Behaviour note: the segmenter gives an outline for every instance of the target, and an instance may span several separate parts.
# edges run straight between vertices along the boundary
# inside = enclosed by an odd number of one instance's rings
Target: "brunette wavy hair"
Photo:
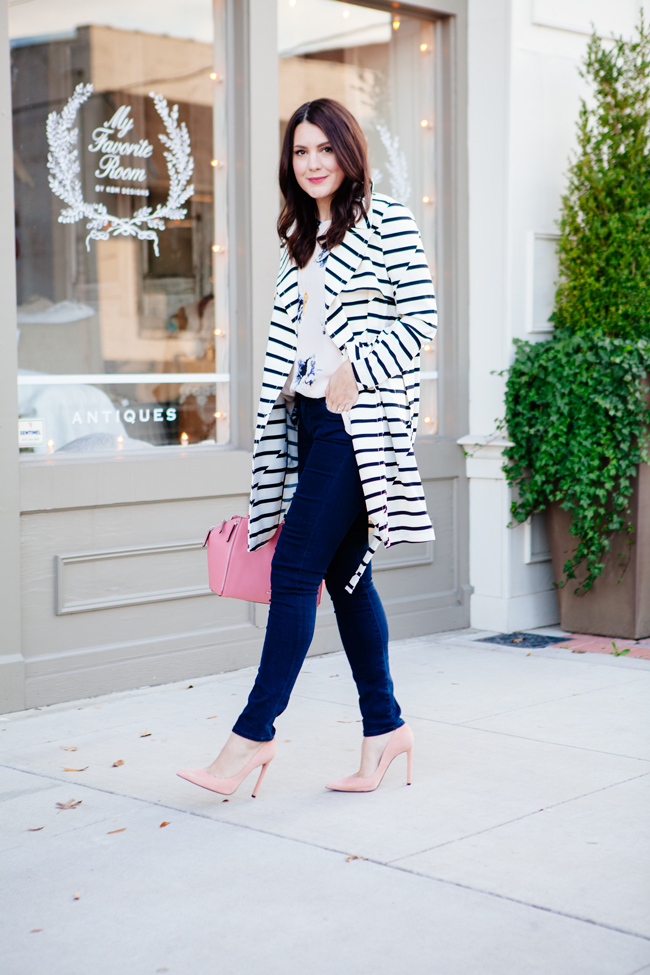
[[[322,240],[328,251],[341,243],[347,231],[366,214],[369,206],[371,185],[366,141],[358,122],[343,105],[333,99],[321,98],[302,105],[296,110],[289,121],[284,137],[279,168],[279,183],[285,202],[278,220],[277,229],[282,243],[287,245],[290,257],[299,268],[305,267],[311,257],[316,244],[318,224],[318,209],[316,201],[299,186],[293,170],[293,150],[295,129],[303,122],[309,122],[319,127],[325,134],[344,173],[344,178],[331,203],[331,224]]]

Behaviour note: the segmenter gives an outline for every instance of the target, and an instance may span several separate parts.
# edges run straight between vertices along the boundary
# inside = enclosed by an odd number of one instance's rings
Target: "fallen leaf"
[[[30,933],[38,933],[43,931],[43,929],[31,929]]]
[[[44,828],[42,825],[41,827],[29,828],[28,827],[28,831],[39,831],[43,829]]]
[[[113,834],[120,833],[126,830],[126,827],[118,829],[112,831],[108,831],[107,835],[111,835]]]
[[[146,730],[141,733],[140,737],[144,737],[151,736],[151,733]]]
[[[75,751],[77,750],[77,746],[61,746],[59,747],[63,750],[70,751]]]
[[[73,899],[76,900],[80,900],[81,896],[80,892],[79,891],[75,893]]]
[[[356,855],[350,855],[346,857],[346,862],[350,862],[356,860],[365,860],[368,858],[358,856]]]
[[[334,675],[330,675],[330,678],[335,678],[341,676],[337,674],[332,674]]]
[[[532,654],[532,652],[528,652],[527,655],[527,656],[531,656]]]
[[[85,766],[87,767],[78,768],[62,767],[64,771],[73,772],[80,772],[86,770],[90,766]]]
[[[191,685],[191,684],[185,689],[193,689],[194,685]]]
[[[514,638],[513,637],[512,642],[515,643],[523,642],[523,637],[519,638]]]
[[[169,821],[163,821],[160,825],[159,829],[165,827],[170,824]]]
[[[124,765],[124,761],[120,759],[115,762],[114,762],[112,767],[119,767],[123,765]]]
[[[75,808],[82,803],[82,800],[78,800],[70,799],[66,804],[58,802],[57,801],[56,806],[61,809],[70,809]]]
[[[207,720],[213,719],[218,717],[218,715],[208,716]]]
[[[575,649],[571,651],[573,652],[571,653],[586,653],[586,651],[585,650]]]
[[[227,799],[225,799],[221,801],[225,802],[229,802],[229,800]]]
[[[352,723],[352,721],[350,720],[338,719],[338,723]]]

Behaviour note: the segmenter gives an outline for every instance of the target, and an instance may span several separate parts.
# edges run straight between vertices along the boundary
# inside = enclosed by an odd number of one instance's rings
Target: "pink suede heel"
[[[325,788],[333,791],[352,792],[370,792],[375,790],[379,785],[392,761],[406,751],[407,756],[407,785],[411,785],[413,733],[409,726],[405,724],[397,729],[388,743],[382,755],[375,773],[371,776],[363,778],[357,775],[353,775],[328,783]]]
[[[275,739],[265,743],[251,759],[241,773],[235,776],[224,778],[217,778],[203,768],[179,770],[176,775],[198,786],[222,795],[232,795],[248,775],[256,768],[261,767],[261,771],[251,797],[256,797],[262,781],[266,773],[268,766],[275,756],[277,748]]]

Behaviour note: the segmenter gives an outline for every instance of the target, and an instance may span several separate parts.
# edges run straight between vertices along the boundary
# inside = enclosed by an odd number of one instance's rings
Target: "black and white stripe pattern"
[[[381,194],[373,194],[370,213],[347,233],[341,245],[331,251],[326,264],[327,327],[329,335],[352,364],[360,393],[351,413],[352,436],[369,517],[369,551],[347,587],[351,593],[380,543],[432,541],[434,535],[413,450],[419,411],[420,347],[434,338],[437,316],[433,285],[414,217],[404,206]],[[271,538],[288,507],[297,483],[297,432],[279,394],[295,360],[299,295],[297,270],[285,250],[281,260],[257,417],[250,508],[249,550],[257,549]]]

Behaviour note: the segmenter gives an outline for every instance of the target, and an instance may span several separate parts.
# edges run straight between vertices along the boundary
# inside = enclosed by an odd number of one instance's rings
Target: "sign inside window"
[[[40,419],[20,419],[18,422],[18,434],[19,446],[23,448],[28,447],[41,446],[44,442],[44,421]]]

